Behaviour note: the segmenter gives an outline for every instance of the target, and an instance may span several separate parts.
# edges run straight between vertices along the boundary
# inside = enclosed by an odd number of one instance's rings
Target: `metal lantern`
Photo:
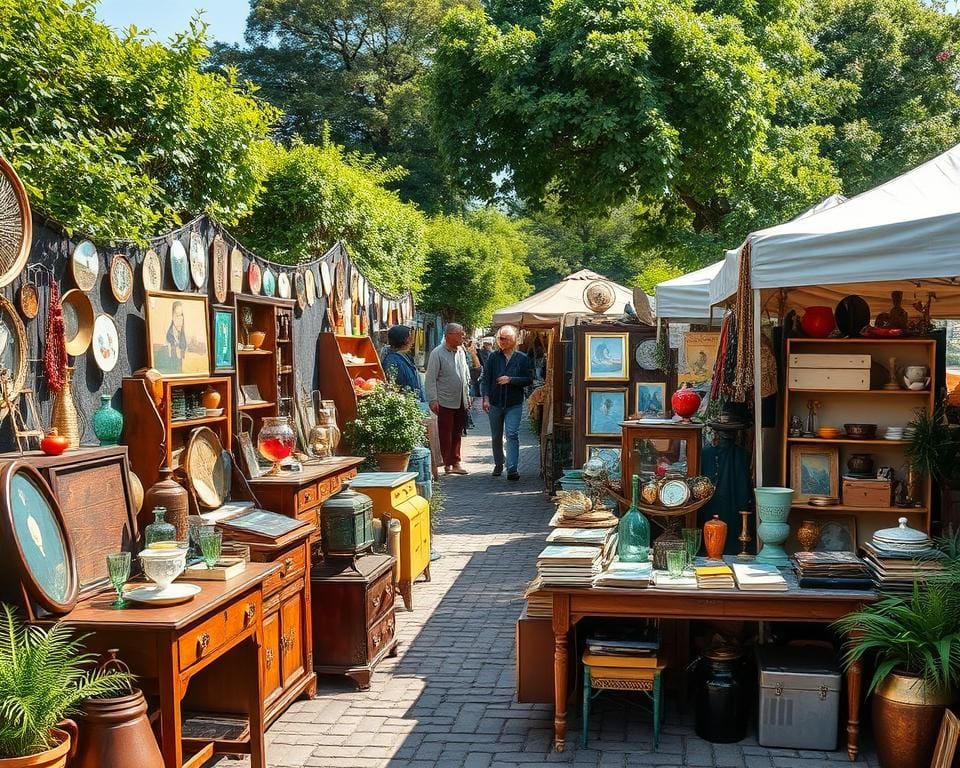
[[[369,496],[354,491],[345,484],[340,492],[328,499],[322,506],[320,515],[321,529],[321,545],[325,557],[336,556],[352,557],[372,548],[374,541],[372,515],[373,502]]]

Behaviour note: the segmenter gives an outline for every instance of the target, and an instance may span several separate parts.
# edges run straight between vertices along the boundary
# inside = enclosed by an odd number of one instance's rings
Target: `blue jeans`
[[[506,431],[506,466],[508,473],[517,471],[519,456],[519,427],[521,419],[523,403],[507,407],[490,406],[489,417],[491,429],[492,447],[495,464],[502,467],[504,463],[503,438]]]

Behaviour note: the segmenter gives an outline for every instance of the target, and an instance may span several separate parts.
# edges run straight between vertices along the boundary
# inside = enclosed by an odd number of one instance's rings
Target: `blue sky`
[[[152,37],[162,41],[187,28],[190,19],[199,9],[204,11],[203,17],[208,24],[211,39],[226,42],[242,42],[246,19],[249,9],[249,0],[101,0],[96,14],[100,20],[117,29],[124,29],[132,24],[141,29],[149,28],[154,31]]]

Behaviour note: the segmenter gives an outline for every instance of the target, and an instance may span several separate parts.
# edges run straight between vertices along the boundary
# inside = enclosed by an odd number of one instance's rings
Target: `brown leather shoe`
[[[456,464],[448,471],[453,474],[464,475],[468,474],[468,470],[466,470],[462,465]]]

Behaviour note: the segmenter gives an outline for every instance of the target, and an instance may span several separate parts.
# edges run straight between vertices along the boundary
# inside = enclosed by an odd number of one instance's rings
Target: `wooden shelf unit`
[[[233,384],[230,376],[188,377],[162,379],[159,383],[159,403],[153,399],[144,378],[126,377],[122,382],[124,425],[123,441],[128,447],[130,464],[146,490],[157,481],[160,467],[166,464],[175,470],[180,450],[184,448],[192,430],[200,426],[207,426],[215,432],[224,446],[231,446],[233,413]],[[210,386],[221,395],[220,406],[223,410],[222,416],[174,420],[171,411],[171,400],[174,390],[185,389],[188,394],[202,394]]]
[[[839,470],[841,491],[848,458],[854,453],[867,453],[873,455],[875,467],[888,466],[893,468],[897,480],[906,479],[906,440],[887,440],[882,438],[885,427],[905,426],[912,420],[917,409],[922,408],[931,413],[935,410],[936,340],[924,338],[895,338],[891,339],[788,339],[785,357],[787,368],[781,427],[780,479],[783,486],[791,487],[790,446],[836,446],[839,453]],[[849,354],[870,355],[872,362],[871,390],[798,389],[789,387],[791,354]],[[896,517],[906,516],[910,526],[931,532],[931,478],[921,480],[921,507],[855,507],[842,504],[829,507],[814,507],[805,502],[794,502],[791,514],[791,542],[798,525],[806,515],[856,515],[858,544],[868,541],[877,529],[896,526]],[[800,416],[806,426],[807,400],[819,400],[818,427],[835,426],[842,429],[844,423],[878,423],[878,437],[869,441],[846,438],[788,437],[790,416]],[[930,371],[931,387],[922,391],[882,389],[888,378],[879,371],[881,366],[885,372],[890,357],[895,357],[898,369],[911,365],[926,365]]]
[[[323,373],[321,380],[321,389],[323,398],[335,401],[340,428],[355,418],[358,398],[365,395],[354,391],[353,379],[360,375],[365,379],[376,378],[382,381],[386,378],[376,349],[369,336],[338,335],[331,332],[321,332],[318,337],[318,364]],[[344,352],[364,359],[364,363],[347,364],[343,358]]]
[[[237,355],[236,380],[236,431],[240,429],[240,413],[247,414],[253,419],[252,436],[259,434],[263,418],[273,416],[292,416],[296,380],[293,354],[294,300],[234,294],[234,304],[237,310],[237,325],[238,340],[242,343],[246,341],[246,333],[241,322],[245,310],[252,312],[253,320],[250,330],[265,332],[264,343],[257,350],[239,350]],[[255,383],[264,402],[245,403],[241,387]]]

